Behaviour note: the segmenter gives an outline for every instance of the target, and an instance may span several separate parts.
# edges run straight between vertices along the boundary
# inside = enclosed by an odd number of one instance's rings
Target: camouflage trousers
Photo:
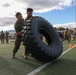
[[[15,42],[14,46],[15,44],[13,51],[15,54],[17,52],[20,47],[21,43],[21,37],[16,37]]]
[[[21,37],[16,37],[15,41],[15,45],[13,51],[15,53],[19,50],[21,43],[22,42]],[[27,55],[27,49],[28,48],[24,47],[25,49],[24,54]]]

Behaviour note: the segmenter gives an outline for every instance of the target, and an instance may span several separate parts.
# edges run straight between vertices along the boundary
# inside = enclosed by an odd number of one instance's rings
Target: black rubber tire
[[[26,50],[28,50],[29,54],[30,52],[32,56],[36,59],[43,62],[48,62],[57,58],[62,54],[63,48],[62,42],[58,34],[51,24],[46,20],[45,19],[41,17],[36,16],[34,17],[33,17],[29,20],[27,20],[26,24],[23,30],[24,37],[23,35],[24,41],[24,45],[26,46]],[[39,33],[43,34],[46,38],[48,43],[48,45],[44,44],[41,40],[39,36]]]

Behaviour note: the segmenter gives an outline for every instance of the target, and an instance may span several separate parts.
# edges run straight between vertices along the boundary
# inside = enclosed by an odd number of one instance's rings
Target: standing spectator
[[[1,39],[1,31],[0,33],[0,41]]]
[[[9,41],[9,32],[6,31],[5,36],[6,42],[8,45]]]
[[[5,44],[4,43],[4,38],[5,36],[3,30],[1,32],[1,43]]]
[[[73,34],[73,42],[75,38],[76,40],[76,29],[75,27]]]
[[[70,43],[70,39],[71,37],[70,36],[71,34],[68,28],[67,28],[65,32],[65,40],[68,40],[68,43]]]

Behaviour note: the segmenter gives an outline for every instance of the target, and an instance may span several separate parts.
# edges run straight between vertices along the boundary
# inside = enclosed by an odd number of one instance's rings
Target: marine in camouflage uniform
[[[7,30],[5,34],[6,43],[8,44],[9,42],[9,32]]]
[[[65,40],[68,40],[68,43],[70,43],[71,37],[71,33],[68,28],[67,28],[65,32]]]
[[[1,31],[1,43],[5,44],[4,43],[4,39],[5,35],[3,31]]]
[[[73,34],[73,42],[76,38],[76,29],[75,27]]]
[[[32,16],[33,10],[32,8],[27,8],[27,17],[25,19],[25,24],[27,21],[28,20],[34,16]],[[27,52],[28,48],[26,47],[24,48],[26,49],[25,54],[24,52],[22,56],[26,57],[24,56],[27,55],[28,51]],[[24,43],[25,43],[25,42],[24,41]]]
[[[15,57],[15,54],[18,50],[20,46],[21,42],[21,33],[22,29],[25,24],[23,17],[22,19],[22,14],[19,12],[17,12],[16,15],[17,20],[14,26],[16,32],[15,45],[13,50],[13,54],[12,59],[16,58]]]

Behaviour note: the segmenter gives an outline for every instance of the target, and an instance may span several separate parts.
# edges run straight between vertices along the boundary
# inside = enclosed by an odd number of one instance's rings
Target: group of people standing
[[[66,30],[61,32],[62,33],[59,33],[60,36],[63,41],[66,40],[68,41],[69,44],[72,38],[73,42],[76,38],[76,27],[71,33],[71,29],[70,31],[67,27]]]
[[[6,40],[7,45],[9,42],[9,32],[8,31],[4,32],[3,29],[0,33],[0,36],[1,44],[4,44],[5,40]]]

